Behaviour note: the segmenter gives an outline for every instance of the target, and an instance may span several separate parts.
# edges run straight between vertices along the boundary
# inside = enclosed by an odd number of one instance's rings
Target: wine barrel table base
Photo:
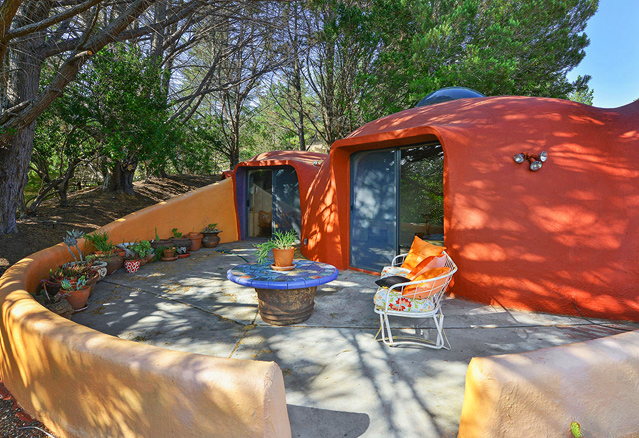
[[[314,299],[317,286],[330,282],[337,278],[338,272],[336,268],[327,264],[304,260],[294,260],[295,269],[288,271],[276,271],[271,268],[272,260],[268,260],[264,263],[239,265],[227,271],[227,278],[238,284],[255,288],[258,296],[258,310],[263,320],[269,324],[282,326],[299,323],[307,320],[312,314],[314,307]]]

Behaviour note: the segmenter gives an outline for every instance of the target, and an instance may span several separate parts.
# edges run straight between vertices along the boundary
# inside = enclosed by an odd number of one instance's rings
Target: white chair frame
[[[381,339],[386,345],[393,346],[404,344],[412,344],[437,349],[451,349],[443,328],[444,315],[441,308],[441,300],[453,276],[457,270],[457,266],[444,250],[446,258],[445,266],[450,268],[449,272],[444,275],[430,279],[396,284],[390,287],[386,297],[384,309],[378,309],[376,305],[374,310],[380,317],[380,329],[375,337],[376,341],[381,332]],[[401,337],[393,336],[388,316],[396,316],[421,319],[433,318],[437,332],[437,340],[433,342],[421,336],[405,335]],[[423,298],[430,299],[434,306],[432,310],[421,312],[409,312],[394,310],[388,307],[391,301],[391,290],[401,290],[410,285],[417,285],[416,291],[404,297],[412,300],[415,294],[429,294]],[[400,267],[407,255],[403,254],[393,258],[392,267]],[[443,284],[434,287],[437,282],[441,283],[441,280],[445,280]]]

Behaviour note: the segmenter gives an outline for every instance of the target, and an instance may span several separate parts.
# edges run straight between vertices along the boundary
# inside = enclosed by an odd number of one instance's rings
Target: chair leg
[[[418,336],[406,336],[400,337],[395,340],[392,335],[390,323],[387,315],[380,314],[380,331],[382,336],[382,340],[386,345],[395,346],[402,344],[410,344],[424,346],[429,348],[450,350],[451,346],[445,334],[443,327],[444,316],[441,311],[432,316],[437,332],[437,337],[435,342],[425,339],[425,332],[424,337]],[[388,331],[388,335],[384,333]]]

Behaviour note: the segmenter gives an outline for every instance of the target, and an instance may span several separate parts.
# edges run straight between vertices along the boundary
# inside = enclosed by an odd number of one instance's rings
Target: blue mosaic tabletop
[[[327,283],[336,279],[338,275],[338,270],[332,265],[305,260],[294,260],[295,269],[288,271],[276,271],[271,268],[272,259],[262,264],[245,264],[239,265],[227,271],[227,278],[232,281],[240,285],[263,289],[298,289],[318,286]]]

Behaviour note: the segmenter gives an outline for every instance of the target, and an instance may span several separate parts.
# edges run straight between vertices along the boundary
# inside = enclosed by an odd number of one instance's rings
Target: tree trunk
[[[35,122],[31,122],[13,135],[2,137],[6,140],[0,141],[0,234],[17,233],[16,212],[28,179],[29,166],[33,148],[33,140],[35,132]],[[44,56],[42,49],[44,41],[44,33],[35,33],[20,40],[10,54],[12,71],[9,81],[6,85],[8,91],[3,96],[6,100],[1,103],[9,107],[31,100],[37,96]],[[48,15],[51,6],[50,2],[42,2],[27,11],[24,19],[38,21]]]
[[[34,127],[32,123],[28,128],[20,131],[14,136],[10,142],[0,143],[0,234],[17,233],[16,213],[20,200],[28,179],[28,172],[33,143]]]
[[[107,179],[110,181],[105,180],[105,185],[103,186],[103,190],[108,191],[113,191],[117,193],[123,193],[131,195],[135,195],[133,188],[133,181],[138,162],[137,158],[130,158],[126,161],[117,161]]]

